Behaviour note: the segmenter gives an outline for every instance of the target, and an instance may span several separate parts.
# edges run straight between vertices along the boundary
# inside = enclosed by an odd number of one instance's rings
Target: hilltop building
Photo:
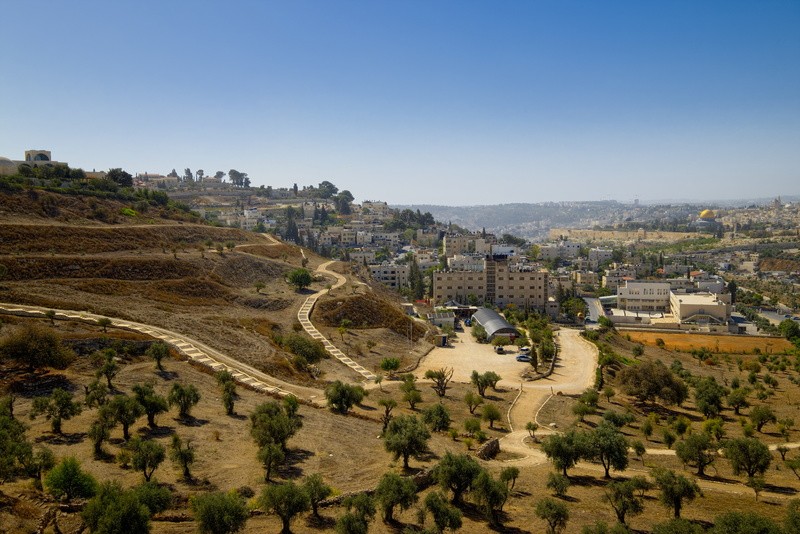
[[[61,162],[52,160],[51,151],[45,150],[31,149],[24,152],[24,160],[13,160],[4,157],[0,157],[0,175],[9,175],[16,174],[21,165],[27,165],[31,167],[63,165],[68,166],[67,162]]]

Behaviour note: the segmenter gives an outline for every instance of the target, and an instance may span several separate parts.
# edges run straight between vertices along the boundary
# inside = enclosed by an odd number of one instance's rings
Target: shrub
[[[86,498],[94,496],[97,491],[97,482],[91,475],[83,471],[80,466],[78,460],[73,457],[66,457],[58,465],[49,472],[45,479],[45,486],[52,495],[57,498],[63,498],[68,501],[74,498],[79,497]]]

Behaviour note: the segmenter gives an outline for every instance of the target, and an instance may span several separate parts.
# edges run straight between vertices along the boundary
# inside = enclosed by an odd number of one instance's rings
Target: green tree
[[[783,530],[780,526],[770,519],[752,512],[727,512],[714,518],[714,526],[709,530],[709,534],[783,534]]]
[[[25,435],[25,426],[11,415],[12,409],[0,405],[0,482],[11,480],[23,473],[25,465],[32,453],[32,448]],[[13,405],[8,401],[9,406]]]
[[[73,401],[73,394],[59,388],[54,389],[49,397],[38,397],[34,399],[30,418],[33,419],[39,415],[44,414],[46,419],[51,422],[51,428],[54,433],[58,434],[62,434],[62,421],[68,420],[82,412],[81,405]]]
[[[75,355],[71,350],[63,346],[59,338],[53,331],[34,325],[25,325],[4,338],[0,344],[0,359],[9,359],[28,366],[30,372],[43,367],[49,367],[64,369],[74,360]]]
[[[104,333],[107,333],[107,328],[113,326],[113,322],[109,318],[105,317],[102,317],[96,320],[97,325],[101,327],[102,328]]]
[[[99,534],[145,534],[150,532],[150,510],[142,504],[134,491],[124,491],[118,481],[107,481],[101,485],[97,494],[86,504],[81,515],[91,533]]]
[[[615,426],[604,421],[595,429],[586,436],[584,450],[582,456],[588,459],[592,459],[600,462],[603,466],[605,473],[605,478],[610,478],[609,470],[613,468],[616,470],[623,470],[627,468],[628,464],[628,443],[624,436]]]
[[[172,494],[168,487],[162,486],[154,482],[145,482],[133,488],[133,491],[141,503],[147,507],[151,514],[156,514],[169,508],[172,501]]]
[[[227,415],[233,415],[235,412],[235,402],[237,395],[235,381],[232,375],[228,370],[217,372],[216,376],[217,382],[221,389],[222,402]]]
[[[147,416],[148,424],[151,428],[156,428],[155,416],[168,410],[168,404],[166,399],[162,396],[157,394],[154,389],[152,384],[135,384],[132,389],[135,395],[137,402],[142,405]]]
[[[761,432],[764,426],[769,423],[775,423],[777,420],[776,416],[770,407],[766,405],[753,406],[749,416],[751,422],[756,428],[758,432]]]
[[[612,482],[608,484],[605,494],[605,499],[613,508],[619,523],[625,525],[627,517],[640,514],[644,511],[643,498],[636,493],[636,485],[629,480],[621,482]]]
[[[259,405],[251,415],[251,434],[259,447],[263,447],[268,444],[273,443],[279,446],[283,452],[287,452],[287,442],[302,427],[302,423],[297,415],[291,416],[287,413],[286,408],[274,401],[269,401]]]
[[[306,269],[302,268],[298,268],[290,272],[288,276],[288,280],[289,284],[295,287],[299,291],[306,288],[310,286],[313,280],[311,273]]]
[[[689,502],[695,499],[698,495],[702,495],[701,491],[696,482],[665,468],[656,468],[652,472],[656,485],[660,491],[659,499],[666,507],[672,509],[675,518],[680,518],[682,508],[685,501]]]
[[[185,481],[191,481],[192,477],[190,469],[195,460],[195,448],[188,439],[185,443],[177,434],[173,434],[169,452],[170,458],[176,466],[180,468],[182,472],[182,476]]]
[[[734,414],[739,415],[741,408],[746,408],[750,406],[747,398],[750,392],[749,388],[738,388],[738,387],[731,390],[726,397],[726,401],[729,406],[734,409]]]
[[[688,394],[688,390],[684,382],[678,378],[660,361],[644,361],[638,365],[625,368],[619,374],[619,380],[626,393],[636,397],[641,402],[653,402],[658,399],[665,404],[670,405],[675,404],[679,405],[684,402]]]
[[[379,399],[378,404],[384,408],[384,412],[381,417],[382,427],[382,433],[385,433],[389,423],[393,419],[392,413],[393,409],[397,407],[397,403],[394,399],[388,398],[390,399]]]
[[[489,386],[489,382],[485,374],[481,374],[474,370],[473,369],[471,376],[471,383],[477,388],[478,394],[482,397],[484,397],[486,388]]]
[[[270,485],[263,490],[260,500],[260,505],[265,511],[276,514],[282,520],[282,534],[290,534],[290,521],[297,515],[308,510],[310,506],[309,498],[303,488],[290,481],[282,484]]]
[[[97,419],[91,425],[87,433],[92,442],[95,456],[99,457],[103,455],[103,443],[109,439],[111,430],[116,424],[116,420],[107,406],[102,406],[99,411]]]
[[[144,408],[134,397],[130,397],[126,395],[117,395],[107,405],[110,414],[113,419],[122,426],[123,432],[123,437],[126,442],[130,439],[129,430],[130,426],[140,417],[145,414]]]
[[[284,461],[285,457],[284,453],[280,446],[274,443],[267,443],[260,448],[257,455],[265,470],[265,481],[269,482],[270,480],[272,469],[279,464]]]
[[[758,475],[763,475],[769,467],[772,458],[768,447],[759,440],[755,438],[748,438],[737,438],[726,441],[723,447],[726,458],[730,461],[732,469],[735,475],[742,473],[746,474],[748,478],[752,478]]]
[[[164,460],[166,456],[166,451],[164,447],[156,441],[148,440],[143,440],[137,436],[129,441],[129,447],[132,456],[131,461],[134,469],[142,471],[145,481],[149,482],[154,472],[157,468]]]
[[[98,360],[99,366],[95,374],[96,378],[105,377],[107,382],[107,386],[109,390],[113,390],[112,380],[116,377],[120,370],[119,364],[116,361],[116,352],[112,349],[107,349],[96,355],[95,360]]]
[[[508,489],[505,483],[493,479],[490,474],[483,469],[474,480],[471,494],[477,505],[482,511],[487,520],[493,525],[499,525],[499,514],[508,497]]]
[[[330,384],[325,389],[325,394],[328,405],[335,411],[342,414],[347,414],[354,404],[358,404],[362,401],[366,393],[362,386],[346,384],[337,380]]]
[[[583,456],[585,449],[584,438],[574,430],[570,430],[563,434],[553,434],[547,437],[542,440],[542,448],[546,455],[553,463],[555,468],[561,470],[564,476],[568,476],[567,470],[575,465]]]
[[[558,534],[564,530],[569,518],[569,512],[566,505],[551,498],[543,498],[536,502],[535,508],[535,512],[537,516],[548,523],[548,534]]]
[[[237,532],[243,529],[249,516],[247,508],[242,499],[235,491],[227,492],[216,492],[194,495],[190,501],[191,507],[200,532],[211,534],[227,534]]]
[[[441,368],[436,370],[431,369],[426,371],[425,378],[433,381],[432,387],[439,397],[442,398],[445,396],[449,381],[451,380],[454,372],[454,368]]]
[[[447,529],[454,531],[462,527],[462,518],[461,513],[456,507],[449,505],[443,495],[437,491],[432,491],[426,496],[424,502],[424,510],[432,516],[437,532],[443,532]]]
[[[88,386],[84,386],[85,392],[85,398],[84,403],[90,408],[95,407],[99,408],[107,403],[108,388],[98,380],[93,380]]]
[[[727,388],[719,385],[713,377],[704,377],[697,381],[695,385],[695,403],[698,409],[707,419],[718,416],[722,408],[723,401],[728,393]]]
[[[333,489],[325,483],[321,475],[317,473],[314,473],[305,478],[302,486],[304,491],[308,496],[313,515],[319,517],[318,507],[320,502],[327,498],[333,493]]]
[[[399,358],[393,357],[388,357],[381,360],[380,366],[382,370],[388,373],[390,379],[394,379],[394,374],[400,367],[401,362]]]
[[[413,505],[417,500],[416,491],[416,485],[412,479],[402,477],[394,473],[386,473],[381,478],[375,492],[375,498],[381,508],[383,516],[385,522],[393,522],[393,515],[395,507],[399,506],[403,510],[407,509]]]
[[[423,421],[435,432],[439,432],[448,430],[450,426],[451,420],[449,412],[444,405],[437,403],[426,409],[423,413]]]
[[[59,499],[63,498],[69,501],[75,498],[88,498],[94,496],[97,490],[97,482],[91,475],[83,471],[80,466],[78,460],[73,457],[65,457],[48,473],[45,479],[45,486],[50,494]]]
[[[517,479],[520,473],[519,468],[511,466],[502,469],[499,477],[501,482],[505,483],[510,491],[513,490]]]
[[[373,498],[363,492],[356,495],[347,497],[343,502],[348,512],[338,519],[335,528],[336,534],[367,534],[369,522],[374,518],[376,512]]]
[[[489,421],[489,428],[494,428],[494,422],[499,420],[503,417],[498,407],[493,404],[488,404],[483,406],[482,411],[481,418],[485,421]]]
[[[199,402],[200,398],[199,390],[192,384],[186,385],[179,383],[175,383],[170,390],[167,399],[169,406],[177,405],[179,410],[179,417],[186,420],[190,415],[191,408]]]
[[[675,449],[677,457],[685,464],[697,467],[697,476],[705,476],[705,468],[713,463],[716,457],[716,452],[717,446],[711,435],[705,432],[690,434],[685,440],[677,444]]]
[[[438,483],[443,489],[452,491],[453,495],[452,502],[457,505],[461,505],[463,494],[470,490],[476,477],[482,472],[482,468],[472,456],[465,454],[461,454],[457,455],[447,452],[441,460],[434,471],[434,475]]]
[[[146,355],[151,358],[155,361],[157,370],[160,371],[164,370],[162,362],[169,354],[169,347],[166,343],[159,341],[152,343],[146,352]]]
[[[556,472],[550,472],[548,475],[548,479],[546,485],[547,488],[552,490],[555,495],[563,498],[567,493],[568,489],[571,484],[568,477]]]
[[[424,424],[416,416],[400,416],[395,418],[390,422],[384,435],[384,444],[387,451],[393,453],[395,460],[402,457],[404,470],[409,468],[409,458],[413,456],[417,458],[428,451],[427,441],[430,439],[430,434]]]

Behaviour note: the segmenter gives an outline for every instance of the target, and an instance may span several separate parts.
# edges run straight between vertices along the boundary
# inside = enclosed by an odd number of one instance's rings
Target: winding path
[[[257,391],[278,396],[294,395],[318,406],[324,406],[321,390],[289,384],[234,359],[198,341],[179,333],[150,325],[80,311],[53,309],[56,314],[54,318],[59,319],[84,321],[96,324],[99,319],[110,319],[110,326],[139,332],[161,340],[171,345],[190,360],[215,372],[226,370],[231,373],[236,381]],[[50,308],[6,303],[0,303],[0,312],[13,315],[43,317]]]
[[[313,338],[322,342],[327,352],[368,381],[375,381],[376,375],[348,357],[329,340],[322,335],[310,321],[310,314],[319,297],[329,290],[323,289],[308,297],[298,312],[298,320],[308,334]],[[336,280],[330,289],[335,289],[345,284],[347,280],[343,275],[327,269],[336,260],[331,260],[320,265],[315,272],[333,276]]]

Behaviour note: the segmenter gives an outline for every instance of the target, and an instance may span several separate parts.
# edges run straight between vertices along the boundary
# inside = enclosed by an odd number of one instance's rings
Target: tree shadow
[[[235,413],[228,415],[228,417],[239,421],[246,420],[248,417],[246,415]]]
[[[782,494],[787,495],[795,495],[799,492],[796,488],[788,486],[779,486],[771,484],[765,484],[764,490],[769,492]]]
[[[361,409],[367,411],[374,411],[378,408],[372,406],[359,404],[357,406]]]
[[[584,475],[573,475],[569,476],[570,484],[575,486],[590,487],[605,487],[609,479],[600,478]]]
[[[166,381],[170,381],[178,378],[179,376],[178,372],[173,371],[161,370],[157,370],[155,373],[161,378]]]
[[[317,517],[312,514],[306,518],[305,525],[309,528],[317,530],[331,530],[335,527],[336,519],[331,517],[321,515]]]
[[[98,454],[97,452],[93,453],[93,458],[98,461],[106,463],[111,463],[115,461],[115,455],[112,454],[103,449]]]
[[[154,427],[147,426],[139,428],[137,431],[138,434],[144,435],[152,437],[164,437],[174,435],[175,431],[174,427],[168,426],[162,426],[158,425]]]
[[[182,418],[178,417],[173,419],[175,421],[184,426],[194,427],[198,427],[203,426],[209,423],[209,420],[197,418],[193,416],[189,415],[188,417]]]
[[[292,448],[285,453],[285,461],[275,468],[275,473],[285,479],[293,479],[298,478],[303,475],[303,470],[301,466],[303,462],[312,457],[315,453],[306,449]]]
[[[51,432],[51,433],[37,437],[34,441],[38,443],[44,442],[53,445],[74,445],[83,442],[88,434],[84,433],[68,433],[56,434]]]

